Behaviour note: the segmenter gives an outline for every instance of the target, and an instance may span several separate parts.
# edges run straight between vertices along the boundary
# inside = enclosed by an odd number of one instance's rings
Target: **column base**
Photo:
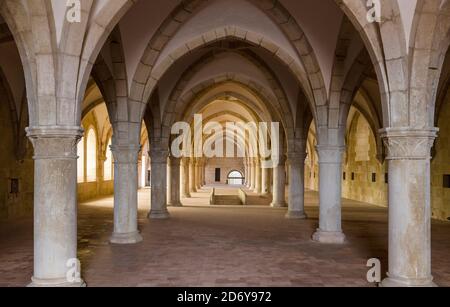
[[[389,277],[385,279],[381,282],[379,286],[382,287],[391,288],[412,287],[439,287],[433,282],[433,278],[421,279],[408,279],[402,278],[392,277],[388,275]]]
[[[288,219],[306,219],[308,218],[305,212],[303,211],[288,211],[288,212],[285,217]]]
[[[138,231],[131,233],[113,233],[110,239],[110,243],[113,244],[118,244],[122,245],[129,244],[135,244],[140,242],[144,240]]]
[[[173,207],[182,207],[183,206],[179,201],[178,203],[170,204],[169,204],[166,206]]]
[[[271,206],[273,208],[284,208],[288,207],[287,203],[283,202],[281,203],[271,203],[270,207]]]
[[[148,213],[148,218],[151,219],[161,219],[159,220],[165,219],[169,219],[170,217],[170,215],[168,211],[166,210],[161,210],[157,211],[155,210],[151,210],[149,214]]]
[[[40,279],[33,277],[32,278],[32,282],[26,287],[35,288],[51,288],[66,287],[71,288],[69,287],[78,288],[83,287],[87,287],[86,283],[82,280],[80,282],[76,282],[72,283],[68,282],[67,279]]]
[[[346,242],[346,238],[343,232],[327,232],[319,229],[312,235],[312,240],[318,242],[318,243],[329,244],[343,244]]]

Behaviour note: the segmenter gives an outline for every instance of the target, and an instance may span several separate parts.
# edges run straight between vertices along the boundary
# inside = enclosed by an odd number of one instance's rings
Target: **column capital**
[[[319,163],[326,164],[331,164],[335,163],[340,164],[342,161],[343,153],[345,152],[346,148],[345,146],[335,146],[321,145],[316,146],[316,147],[319,157]]]
[[[77,160],[77,145],[83,134],[83,130],[82,127],[69,127],[50,126],[46,127],[30,127],[26,129],[27,135],[34,147],[34,160],[45,159],[72,160]]]
[[[380,131],[380,133],[387,150],[387,160],[427,160],[431,159],[431,149],[438,134],[439,130],[438,128],[419,129],[401,128],[387,128]]]
[[[169,154],[168,150],[154,149],[149,151],[150,159],[151,159],[151,163],[166,164],[169,156]]]
[[[141,146],[139,145],[113,145],[110,147],[114,158],[114,163],[121,164],[137,164],[138,162],[138,156],[140,149],[141,151]]]

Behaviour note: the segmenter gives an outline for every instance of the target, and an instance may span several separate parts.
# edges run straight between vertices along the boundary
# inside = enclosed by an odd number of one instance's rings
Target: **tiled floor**
[[[207,191],[193,195],[193,199],[187,200],[184,208],[170,208],[172,219],[165,221],[147,221],[146,216],[149,205],[149,190],[140,191],[140,226],[144,240],[141,244],[126,246],[112,246],[107,243],[112,227],[112,198],[79,205],[79,256],[82,262],[83,276],[89,286],[370,286],[365,280],[367,269],[365,265],[369,258],[379,258],[383,264],[383,271],[387,271],[387,210],[350,201],[344,201],[343,225],[349,243],[341,246],[329,246],[311,242],[310,237],[318,223],[317,195],[311,192],[307,193],[307,212],[311,219],[304,221],[292,221],[284,219],[285,210],[258,206],[226,208],[205,206],[209,200]],[[30,218],[0,223],[0,286],[25,286],[32,274],[32,226]],[[433,227],[433,272],[437,284],[450,287],[450,223],[434,222]]]

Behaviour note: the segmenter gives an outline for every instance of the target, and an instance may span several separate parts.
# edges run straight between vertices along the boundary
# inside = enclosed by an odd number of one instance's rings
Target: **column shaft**
[[[138,154],[140,149],[140,145],[120,146],[116,146],[112,145],[111,149],[114,156],[114,231],[112,236],[110,242],[114,244],[134,244],[143,240],[138,230]]]
[[[286,179],[285,164],[285,160],[287,160],[283,157],[284,158],[280,158],[280,161],[277,167],[276,165],[273,170],[273,200],[271,206],[274,207],[285,207],[287,206],[285,198],[285,185]]]
[[[252,161],[250,162],[251,168],[251,180],[249,188],[251,190],[255,190],[256,184],[256,167],[254,161]]]
[[[289,186],[288,205],[289,209],[286,217],[292,219],[306,219],[307,217],[305,213],[304,206],[304,169],[305,165],[306,153],[290,154],[288,158],[289,170],[290,177]]]
[[[261,179],[261,192],[262,196],[267,196],[269,193],[269,183],[268,185],[269,169],[267,168],[262,168],[261,171],[262,172]]]
[[[345,236],[342,231],[341,220],[341,190],[342,168],[342,158],[345,148],[341,147],[325,146],[318,146],[317,149],[319,156],[319,189],[320,209],[319,228],[313,236],[313,240],[321,243],[340,244],[345,242]]]
[[[389,184],[389,269],[388,278],[383,281],[382,286],[390,287],[407,286],[415,287],[422,286],[435,286],[431,272],[431,227],[430,172],[431,149],[437,134],[437,129],[425,130],[387,129],[382,132],[388,150]]]
[[[194,193],[197,192],[196,186],[195,183],[195,164],[192,158],[191,157],[189,164],[189,189],[190,193]]]
[[[168,152],[161,150],[150,151],[151,165],[151,208],[150,212],[148,216],[151,219],[165,219],[170,217],[169,213],[167,209],[167,162]]]
[[[68,280],[67,275],[69,262],[77,262],[77,153],[76,146],[82,135],[82,129],[78,127],[71,128],[27,128],[27,134],[34,147],[35,172],[34,193],[34,275],[30,286],[42,287],[49,286],[85,286],[80,276],[78,266],[73,279]]]
[[[189,198],[190,197],[189,186],[189,159],[184,158],[183,160],[182,158],[181,175],[181,197],[185,198]]]
[[[168,181],[168,185],[170,186],[170,198],[168,201],[168,206],[178,207],[182,206],[181,202],[180,193],[180,169],[181,159],[171,157],[170,160],[170,181]]]

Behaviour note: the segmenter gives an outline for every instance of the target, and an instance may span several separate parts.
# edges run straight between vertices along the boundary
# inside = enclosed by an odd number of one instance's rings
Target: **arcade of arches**
[[[450,0],[382,1],[381,22],[368,22],[366,0],[180,0],[160,1],[132,0],[81,0],[81,22],[69,23],[63,1],[41,0],[0,0],[0,221],[0,285],[63,286],[104,285],[239,286],[310,285],[366,286],[367,259],[380,258],[384,272],[382,286],[450,286],[449,260],[450,211]],[[278,163],[267,169],[261,133],[250,139],[246,133],[220,137],[230,123],[279,123],[278,142],[270,142],[272,152],[279,151]],[[193,155],[196,146],[188,139],[181,145],[190,155],[176,157],[171,148],[181,132],[172,128],[183,121],[194,132],[198,115],[203,119],[201,142],[216,150],[221,146],[238,154],[226,157]],[[67,280],[67,262],[80,258],[82,279]]]

